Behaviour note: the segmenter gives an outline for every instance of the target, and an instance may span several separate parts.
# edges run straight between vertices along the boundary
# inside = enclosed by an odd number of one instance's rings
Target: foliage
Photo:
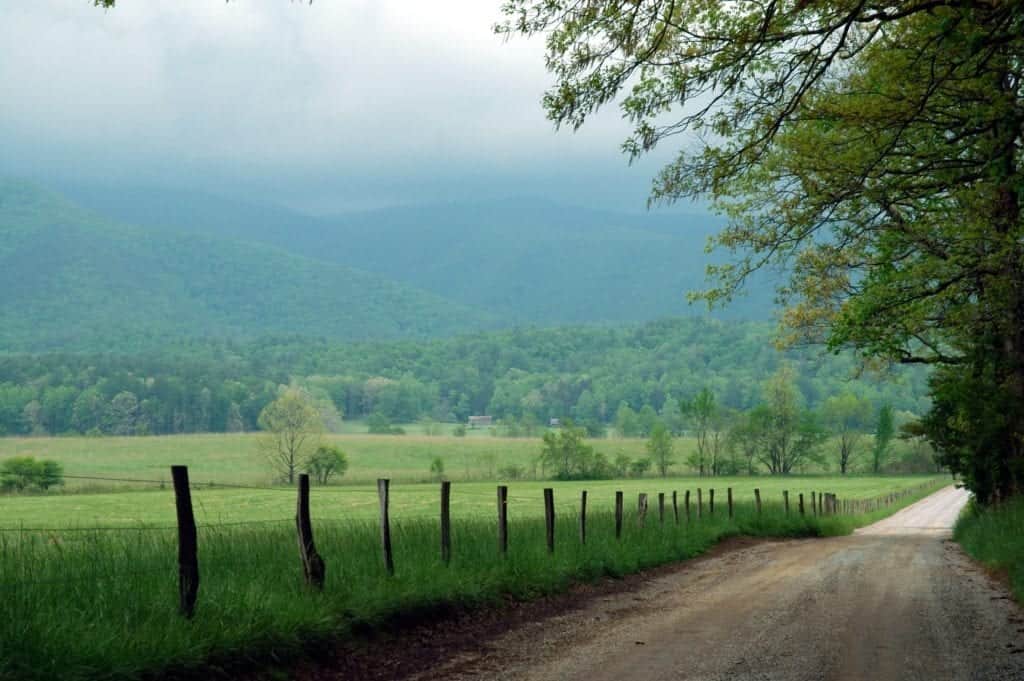
[[[772,474],[785,475],[794,472],[807,463],[819,460],[819,448],[827,436],[813,412],[802,409],[799,392],[793,381],[793,373],[790,368],[784,367],[764,383],[765,403],[752,411],[752,421],[761,442],[757,456]]]
[[[441,456],[435,456],[431,461],[429,472],[430,472],[431,476],[437,480],[443,479],[445,470],[444,462]]]
[[[307,462],[307,469],[315,481],[323,485],[327,484],[332,476],[344,477],[349,465],[348,458],[341,448],[333,445],[321,444],[316,449]]]
[[[27,456],[9,458],[0,463],[0,490],[8,492],[19,492],[37,489],[43,491],[64,484],[63,473],[63,466],[58,462],[46,459],[40,460]]]
[[[646,444],[646,448],[650,458],[661,477],[666,477],[669,469],[674,464],[674,448],[671,434],[665,424],[659,423],[654,427]]]
[[[389,417],[384,414],[378,412],[370,415],[366,421],[369,434],[384,435],[402,435],[405,431],[399,426],[394,425]]]
[[[629,472],[632,477],[642,477],[649,471],[652,466],[652,462],[650,458],[640,458],[632,461],[629,465]]]
[[[554,471],[554,478],[561,480],[588,479],[608,477],[609,473],[606,461],[595,453],[593,447],[585,444],[586,431],[568,421],[560,430],[545,433],[543,437],[543,447],[541,453],[541,460],[544,467]]]
[[[838,439],[838,461],[840,473],[845,475],[860,453],[859,447],[864,431],[871,419],[871,403],[852,393],[847,392],[829,398],[825,401],[822,411],[822,416],[825,424]],[[873,458],[873,471],[876,475],[880,470],[881,461]],[[879,441],[876,435],[876,446]],[[890,411],[890,427],[891,425],[891,409]]]
[[[634,129],[624,148],[634,158],[687,131],[701,143],[681,151],[657,176],[653,199],[708,198],[731,222],[713,241],[736,256],[731,264],[709,267],[716,284],[702,296],[713,304],[731,299],[755,271],[771,265],[788,269],[788,281],[780,288],[790,340],[825,342],[832,349],[853,348],[866,359],[941,366],[934,387],[937,416],[924,421],[931,439],[967,477],[982,504],[1024,492],[1024,219],[1021,188],[1024,183],[1024,79],[1019,77],[1019,56],[1024,48],[1024,26],[1014,5],[953,0],[921,3],[739,3],[612,0],[599,6],[567,0],[508,0],[503,34],[546,34],[547,64],[557,81],[543,101],[551,119],[578,128],[601,106],[618,99]],[[979,381],[1004,401],[1002,417],[987,422],[988,409],[958,400],[981,391]]]
[[[890,444],[895,434],[893,410],[890,405],[886,404],[879,409],[875,430],[875,435],[872,453],[872,473],[879,474],[888,456]]]
[[[261,448],[272,468],[290,484],[294,483],[296,471],[304,465],[317,446],[323,429],[321,416],[306,394],[294,388],[283,390],[279,397],[264,408],[259,417],[259,423],[264,432],[261,442]]]

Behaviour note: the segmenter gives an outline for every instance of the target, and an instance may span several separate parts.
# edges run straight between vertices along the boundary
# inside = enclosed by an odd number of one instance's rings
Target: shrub
[[[0,468],[0,489],[10,492],[36,489],[44,491],[52,487],[64,485],[62,464],[52,460],[37,460],[32,457],[14,457],[4,461]]]
[[[348,462],[346,454],[338,447],[331,445],[320,445],[310,458],[307,465],[308,471],[319,484],[327,484],[331,475],[343,476],[348,469]]]

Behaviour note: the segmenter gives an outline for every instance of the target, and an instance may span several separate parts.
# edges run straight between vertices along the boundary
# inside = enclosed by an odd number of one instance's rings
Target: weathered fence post
[[[815,493],[813,490],[811,493],[811,499],[812,513],[817,516],[817,505]]]
[[[380,505],[380,516],[381,538],[386,571],[390,575],[394,575],[394,568],[390,529],[389,512],[389,479],[378,479],[378,493]]]
[[[703,512],[703,508],[702,489],[698,487],[697,490],[697,515],[698,520],[701,519]]]
[[[788,490],[784,490],[783,493],[784,506],[785,514],[788,516],[790,512],[789,495]]]
[[[664,524],[665,510],[665,493],[658,493],[659,517],[659,524]]]
[[[506,555],[508,551],[508,527],[507,504],[508,486],[497,486],[497,493],[498,529],[498,538],[499,550],[502,555]]]
[[[678,525],[679,523],[679,513],[677,499],[677,492],[673,490],[672,495],[672,503],[674,519],[675,524]]]
[[[548,552],[554,554],[555,542],[555,514],[553,494],[553,488],[546,488],[543,490],[544,496],[546,535]]]
[[[621,537],[623,522],[623,510],[624,505],[623,500],[623,491],[616,491],[615,498],[615,533],[616,539],[620,539]]]
[[[587,497],[587,490],[581,490],[580,510],[579,525],[580,543],[585,546],[586,540],[586,519]]]
[[[801,516],[805,516],[804,493],[799,493],[798,498],[798,509]]]
[[[733,491],[731,487],[727,488],[727,497],[728,515],[731,520],[734,516],[733,495]]]
[[[197,533],[192,506],[187,466],[171,466],[171,471],[175,496],[178,533],[179,599],[179,611],[185,618],[193,618],[198,593],[199,581],[197,546]]]
[[[645,493],[639,493],[638,498],[638,523],[640,527],[644,527],[646,515],[648,507],[647,494]]]
[[[450,520],[450,489],[451,485],[450,481],[441,481],[441,488],[440,510],[441,514],[441,557],[444,564],[450,563],[451,555]]]
[[[296,525],[298,537],[298,543],[306,584],[322,590],[325,576],[325,567],[324,562],[316,550],[311,526],[309,500],[310,482],[308,474],[299,474],[298,479],[298,493],[296,519]]]
[[[762,506],[760,490],[759,488],[755,488],[754,490],[756,510],[759,517],[762,513]]]
[[[715,491],[712,487],[708,490],[709,504],[708,506],[709,510],[709,515],[714,516],[714,497]]]

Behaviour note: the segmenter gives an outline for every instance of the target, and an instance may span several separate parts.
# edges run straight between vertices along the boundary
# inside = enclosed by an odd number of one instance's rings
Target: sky
[[[619,146],[630,130],[614,107],[601,113],[579,132],[556,131],[539,103],[552,78],[545,70],[543,39],[505,41],[490,29],[501,17],[498,0],[317,0],[311,4],[279,0],[120,0],[111,11],[92,7],[92,0],[0,0],[0,173],[53,182],[164,186],[278,203],[309,212],[328,213],[410,203],[534,196],[569,203],[634,212],[644,211],[651,178],[668,155],[629,165]]]

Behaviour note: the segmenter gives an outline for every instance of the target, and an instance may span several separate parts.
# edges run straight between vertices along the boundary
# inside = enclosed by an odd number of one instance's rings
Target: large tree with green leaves
[[[867,359],[939,365],[934,384],[935,418],[924,420],[930,436],[984,502],[1024,490],[1024,250],[1021,209],[1024,102],[1021,97],[1024,15],[1017,3],[972,0],[719,2],[712,0],[508,0],[500,32],[546,36],[548,66],[557,81],[543,100],[549,116],[559,124],[578,128],[600,107],[616,100],[635,129],[623,147],[635,159],[670,139],[688,136],[677,156],[655,179],[654,201],[707,196],[731,221],[713,241],[736,255],[730,264],[711,267],[715,284],[702,296],[711,303],[729,300],[755,269],[783,264],[791,276],[779,293],[787,305],[788,339],[828,343],[829,348],[853,347]]]

